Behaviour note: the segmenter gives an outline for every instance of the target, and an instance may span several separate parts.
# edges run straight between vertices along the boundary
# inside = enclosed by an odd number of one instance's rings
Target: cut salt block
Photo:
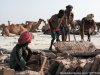
[[[53,61],[48,70],[48,75],[55,75],[56,72],[59,66],[59,62],[57,61]]]
[[[5,60],[9,57],[8,54],[3,54],[1,51],[0,54],[0,62],[4,63],[4,59]]]
[[[93,43],[86,41],[81,42],[79,41],[70,41],[68,42],[56,42],[54,45],[55,49],[60,52],[65,53],[66,51],[79,52],[84,52],[87,51],[85,52],[91,51],[91,52],[96,50],[95,44],[94,46]]]
[[[93,65],[92,62],[89,62],[88,64],[87,62],[82,71],[83,72],[90,72],[92,65]]]
[[[63,70],[64,66],[62,63],[59,63],[58,69],[57,70],[55,74],[55,75],[59,75],[62,70]]]
[[[13,69],[7,68],[3,68],[3,75],[15,75],[15,70]]]
[[[91,69],[91,72],[97,72],[98,69],[100,65],[100,54],[96,56],[94,60],[93,65]]]

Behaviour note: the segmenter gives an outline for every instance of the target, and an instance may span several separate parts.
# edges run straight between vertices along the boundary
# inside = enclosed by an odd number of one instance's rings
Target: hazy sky
[[[90,13],[93,13],[95,17],[93,18],[97,21],[100,21],[100,0],[0,0],[0,24],[3,23],[7,23],[8,20],[12,21],[14,24],[14,22],[21,23],[27,21],[25,20],[38,21],[39,18],[42,18],[46,20],[52,16],[54,14],[59,13],[57,12],[61,9],[65,9],[65,6],[70,4],[73,5],[74,9],[73,7],[73,10],[75,17],[74,19],[81,19],[85,16]]]

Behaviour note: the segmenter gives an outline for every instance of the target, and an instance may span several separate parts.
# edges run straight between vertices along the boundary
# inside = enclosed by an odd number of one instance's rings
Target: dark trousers
[[[67,39],[67,37],[69,33],[69,28],[68,27],[60,26],[61,33],[62,37],[62,41],[66,41]]]

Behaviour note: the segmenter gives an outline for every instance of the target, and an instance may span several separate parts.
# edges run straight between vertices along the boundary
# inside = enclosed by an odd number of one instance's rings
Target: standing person
[[[69,42],[70,40],[70,36],[69,25],[70,25],[72,29],[73,27],[73,23],[74,15],[72,11],[73,7],[72,5],[67,5],[66,7],[65,14],[64,18],[60,27],[62,36],[62,41],[66,41],[67,39],[67,35],[69,38]]]
[[[90,35],[94,32],[96,26],[95,22],[93,18],[94,18],[94,14],[88,14],[87,16],[82,19],[82,25],[80,27],[81,40],[84,40],[84,34],[86,34],[88,38],[87,41],[91,41]]]
[[[23,32],[18,40],[18,42],[14,48],[13,48],[10,58],[10,68],[15,70],[16,71],[21,71],[25,70],[26,67],[27,69],[26,65],[32,54],[32,52],[30,48],[28,46],[30,42],[31,44],[32,38],[32,36],[30,32],[26,31],[24,32]]]
[[[58,14],[53,15],[49,20],[49,23],[51,31],[51,38],[52,36],[51,44],[49,50],[52,50],[52,46],[54,42],[55,38],[57,42],[58,41],[61,41],[59,39],[59,35],[60,29],[59,28],[62,21],[62,19],[64,15],[64,10],[60,10]]]

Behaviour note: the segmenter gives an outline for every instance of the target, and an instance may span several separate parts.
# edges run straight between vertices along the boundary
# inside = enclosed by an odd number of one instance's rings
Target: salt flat
[[[51,40],[51,36],[50,35],[46,35],[41,32],[36,32],[38,33],[32,33],[34,37],[35,38],[31,41],[33,42],[29,44],[29,47],[34,50],[39,49],[44,50],[48,50],[50,45]],[[13,48],[17,43],[19,36],[17,35],[12,36],[14,37],[1,36],[1,33],[0,36],[0,48],[7,49],[8,50],[12,50]],[[97,47],[95,48],[100,48],[100,33],[97,34],[99,35],[92,35],[91,38],[91,42]],[[81,41],[80,40],[81,37],[79,35],[75,35],[77,41]],[[71,37],[71,41],[74,41],[74,39],[73,35],[69,36]],[[85,40],[87,40],[87,36],[85,34]],[[60,38],[61,40],[61,37]],[[54,47],[53,48],[54,50]]]

